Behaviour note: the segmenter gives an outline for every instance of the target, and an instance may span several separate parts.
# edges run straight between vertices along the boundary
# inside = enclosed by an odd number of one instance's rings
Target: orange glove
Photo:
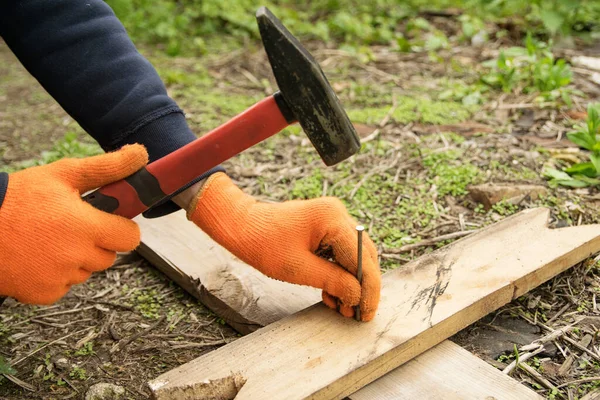
[[[126,177],[144,166],[149,160],[144,146],[138,145],[126,146],[119,151],[83,159],[64,159],[48,165],[30,168],[9,175],[8,187],[4,201],[0,208],[0,295],[12,297],[23,303],[42,304],[51,304],[65,295],[73,284],[84,283],[93,272],[103,270],[111,266],[115,260],[117,251],[132,251],[140,242],[140,233],[136,223],[128,219],[100,211],[82,200],[79,196],[85,192]]]
[[[357,264],[357,241],[356,224],[348,214],[343,204],[335,198],[323,198],[311,200],[298,200],[275,204],[260,203],[244,193],[223,173],[215,173],[209,178],[188,208],[188,218],[226,249],[243,261],[270,277],[279,280],[323,289],[323,302],[333,309],[337,308],[337,299],[341,300],[340,314],[352,318],[355,310],[351,307],[360,304],[362,321],[368,321],[374,318],[379,303],[381,278],[378,264],[376,247],[366,234],[363,235],[363,274],[362,289],[355,277]],[[315,255],[316,250],[329,246],[333,251],[337,265]]]

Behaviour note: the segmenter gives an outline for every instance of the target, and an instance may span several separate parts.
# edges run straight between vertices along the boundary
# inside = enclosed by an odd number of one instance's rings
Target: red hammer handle
[[[145,211],[165,196],[173,193],[200,175],[254,145],[276,134],[293,122],[282,113],[282,108],[287,107],[278,93],[257,103],[234,118],[198,139],[168,155],[153,162],[129,177],[105,186],[83,197],[87,201],[99,209],[131,219]],[[284,108],[285,115],[289,117],[289,112]]]

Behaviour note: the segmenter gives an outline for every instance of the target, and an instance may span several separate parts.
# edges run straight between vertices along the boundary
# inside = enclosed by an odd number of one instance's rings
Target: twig
[[[528,345],[522,346],[519,350],[523,351],[527,351],[532,350],[543,344],[553,340],[557,339],[565,334],[575,325],[581,321],[579,318],[577,321],[571,324],[552,331],[546,335],[536,340]]]
[[[9,380],[22,388],[29,391],[34,392],[36,391],[36,388],[32,385],[19,379],[12,375],[8,374],[2,374],[5,378]]]
[[[519,356],[518,362],[517,364],[517,360],[512,361],[502,372],[505,374],[510,374],[514,368],[520,365],[521,363],[538,354],[544,350],[544,346],[540,345],[538,349],[533,352],[527,353],[525,353]]]
[[[180,344],[174,345],[170,348],[173,350],[192,348],[197,348],[213,346],[214,346],[226,344],[230,341],[224,340],[218,340],[220,341],[216,341],[207,343],[195,343],[191,342]]]
[[[375,139],[380,133],[381,129],[385,127],[391,118],[397,107],[396,97],[394,96],[392,101],[392,105],[384,117],[380,122],[375,130],[370,134],[361,140],[361,143],[366,143],[370,141]]]
[[[584,396],[579,399],[580,400],[597,400],[600,396],[600,389],[596,389],[591,392],[588,393]]]
[[[399,255],[395,254],[382,253],[380,256],[383,258],[388,259],[403,261],[410,261],[410,258],[408,257],[403,257]]]
[[[391,164],[382,166],[377,168],[373,169],[362,177],[362,178],[355,186],[352,190],[349,195],[349,199],[352,199],[357,192],[364,183],[373,176],[394,167],[397,163],[400,157],[400,153],[397,153],[395,158]]]
[[[189,338],[196,339],[206,339],[215,340],[219,339],[215,336],[211,336],[199,334],[198,334],[177,333],[179,334],[151,334],[146,337],[151,338],[164,338],[171,339],[179,337]]]
[[[112,354],[120,350],[132,342],[143,336],[148,333],[162,323],[166,319],[166,315],[163,315],[159,320],[145,329],[122,340],[117,343],[110,349],[110,353]]]
[[[79,308],[71,310],[56,312],[42,315],[38,315],[17,323],[12,326],[17,326],[26,323],[32,320],[33,319],[37,319],[44,318],[52,316],[61,315],[79,312],[88,310],[94,308],[94,306],[87,306],[89,307]]]
[[[570,304],[565,304],[559,311],[546,322],[547,325],[549,326],[551,322],[552,322],[555,320],[567,310],[570,306]]]
[[[600,381],[600,376],[595,376],[597,377],[589,377],[576,380],[565,383],[562,384],[557,386],[557,388],[561,388],[569,385],[576,384],[587,383],[596,381]]]
[[[77,320],[62,324],[49,323],[49,322],[42,321],[35,319],[31,319],[30,322],[36,323],[42,325],[57,328],[64,328],[70,325],[76,324],[78,323],[90,321],[95,319],[90,318],[86,318],[86,319]]]
[[[559,391],[557,387],[552,384],[551,382],[546,379],[533,368],[527,364],[520,364],[519,367],[529,374],[533,378],[537,381],[542,385],[551,390],[556,391],[558,397],[565,398],[565,396]]]
[[[421,247],[432,245],[442,241],[454,239],[459,238],[473,234],[479,231],[477,230],[470,230],[466,231],[461,231],[455,232],[424,240],[420,242],[412,244],[405,245],[398,248],[386,249],[386,253],[396,254],[405,252]]]
[[[12,368],[13,367],[30,357],[44,349],[56,343],[68,338],[72,336],[89,330],[95,328],[95,326],[91,326],[81,330],[74,332],[71,333],[53,341],[41,347],[16,361],[11,363]]]
[[[563,336],[561,339],[566,341],[578,349],[586,353],[595,359],[595,360],[600,361],[600,356],[599,356],[595,353],[592,351],[581,345],[576,341],[567,336]]]
[[[600,356],[585,347],[581,345],[576,341],[565,335],[560,338],[565,341],[594,358],[595,360],[600,361]],[[555,330],[540,322],[535,322],[535,323],[521,312],[520,314],[522,318],[528,321],[533,325],[537,325],[550,332],[556,331]]]

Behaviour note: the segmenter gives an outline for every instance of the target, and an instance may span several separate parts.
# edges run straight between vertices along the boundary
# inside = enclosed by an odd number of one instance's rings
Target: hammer
[[[84,200],[101,210],[129,218],[133,218],[184,186],[203,173],[256,144],[274,135],[293,123],[299,123],[326,165],[332,166],[348,158],[360,149],[360,141],[352,124],[316,60],[266,7],[260,7],[256,14],[261,38],[279,89],[276,93],[260,101],[232,119],[191,143],[160,159],[153,162],[125,179],[112,183],[84,196]]]
[[[102,187],[82,197],[87,202],[100,210],[132,219],[184,186],[205,172],[254,145],[274,135],[290,125],[298,122],[327,166],[332,166],[357,153],[360,148],[360,141],[354,128],[318,63],[302,45],[265,6],[257,10],[256,17],[262,41],[278,86],[279,91],[255,104],[232,119],[196,140],[164,157],[153,162],[126,178]],[[0,306],[5,298],[0,297]]]

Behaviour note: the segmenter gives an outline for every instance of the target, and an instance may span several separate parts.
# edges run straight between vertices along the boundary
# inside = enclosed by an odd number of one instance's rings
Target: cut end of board
[[[153,399],[158,400],[190,400],[207,399],[230,400],[234,400],[247,380],[240,373],[234,373],[227,377],[219,379],[208,380],[188,385],[174,387],[169,385],[169,382],[164,380],[157,380],[153,381],[148,384],[153,394]]]

